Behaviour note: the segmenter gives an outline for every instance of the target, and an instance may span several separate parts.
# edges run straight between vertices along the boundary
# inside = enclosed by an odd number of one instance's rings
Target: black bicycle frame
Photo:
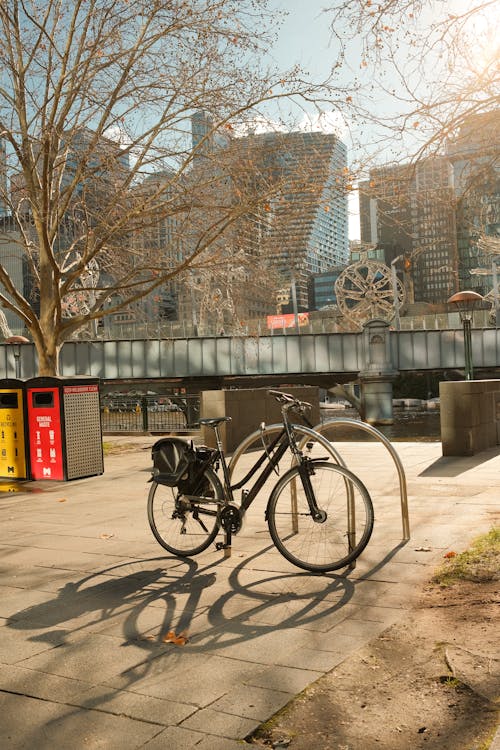
[[[285,453],[289,446],[289,440],[282,441],[286,435],[286,431],[284,428],[260,456],[244,477],[238,482],[232,485],[228,484],[229,476],[227,464],[223,452],[219,449],[214,449],[211,453],[199,466],[193,478],[193,487],[195,491],[200,485],[207,468],[213,468],[219,460],[222,464],[225,481],[224,483],[229,502],[234,502],[234,491],[240,489],[255,475],[266,459],[270,462],[259,477],[253,488],[246,494],[244,503],[242,503],[242,508],[246,510],[262,487]],[[269,455],[268,451],[274,451],[280,442],[283,441],[274,454]],[[196,495],[190,492],[190,496],[195,500]]]
[[[300,453],[295,440],[292,427],[285,421],[284,427],[263,452],[244,477],[238,482],[231,485],[229,479],[229,473],[225,455],[220,448],[215,449],[200,465],[193,479],[193,485],[195,489],[199,486],[208,467],[214,467],[218,460],[222,463],[225,491],[229,502],[234,502],[234,491],[242,488],[258,471],[267,458],[268,462],[254,484],[248,491],[243,493],[240,509],[243,513],[248,509],[272,473],[276,468],[290,446],[294,454]],[[310,480],[310,469],[307,461],[298,461],[298,469],[312,516],[317,519],[319,511]],[[196,501],[196,495],[190,493],[189,497]],[[212,498],[198,498],[203,501],[210,500]]]

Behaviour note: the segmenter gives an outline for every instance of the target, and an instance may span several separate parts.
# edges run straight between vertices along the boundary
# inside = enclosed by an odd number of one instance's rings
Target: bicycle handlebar
[[[268,390],[268,393],[271,395],[280,403],[285,407],[290,408],[294,408],[302,412],[307,409],[311,409],[313,407],[310,403],[301,401],[297,399],[291,394],[275,390]]]

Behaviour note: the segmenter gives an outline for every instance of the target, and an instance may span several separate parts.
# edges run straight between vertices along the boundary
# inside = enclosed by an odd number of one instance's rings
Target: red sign
[[[292,314],[273,315],[267,316],[267,327],[270,329],[287,328],[291,328],[295,327],[295,314],[291,313]],[[297,313],[297,321],[299,326],[307,325],[309,322],[309,313]]]
[[[28,414],[31,476],[33,479],[60,480],[64,479],[60,404],[58,389],[53,388],[28,389]]]
[[[87,385],[63,386],[63,390],[65,394],[68,393],[78,393],[78,394],[82,393],[97,392],[98,390],[98,385],[87,384]]]

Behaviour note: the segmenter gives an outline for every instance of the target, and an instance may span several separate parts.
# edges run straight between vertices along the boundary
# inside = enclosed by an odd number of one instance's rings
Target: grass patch
[[[104,456],[109,455],[117,454],[137,449],[137,445],[130,443],[118,443],[106,441],[103,441],[103,452]]]
[[[452,675],[444,675],[439,678],[439,682],[446,687],[452,689],[459,689],[463,687],[463,683],[457,678]]]
[[[465,580],[475,582],[483,582],[495,580],[500,577],[500,527],[494,527],[486,534],[478,536],[472,543],[469,549],[454,556],[448,557],[445,563],[439,567],[431,580],[443,586],[448,586],[459,580]]]

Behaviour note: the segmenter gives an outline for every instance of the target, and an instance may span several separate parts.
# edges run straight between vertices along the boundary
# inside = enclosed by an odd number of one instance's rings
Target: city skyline
[[[429,137],[432,142],[432,131],[428,129],[425,138],[419,126],[402,128],[398,141],[384,138],[383,132],[391,117],[397,118],[405,111],[411,111],[413,104],[405,88],[406,78],[390,64],[374,64],[379,55],[368,49],[367,54],[373,54],[372,60],[367,65],[362,43],[363,29],[359,27],[354,37],[349,34],[349,29],[336,26],[336,33],[347,38],[348,53],[335,73],[335,84],[346,89],[356,81],[363,87],[367,102],[366,111],[371,110],[368,119],[357,124],[343,111],[346,127],[341,136],[347,146],[349,162],[359,168],[358,158],[364,153],[366,175],[370,168],[387,166],[409,160],[412,153],[416,153],[419,140],[421,145]],[[339,51],[331,32],[332,8],[325,0],[311,0],[306,4],[298,0],[271,0],[272,7],[287,12],[278,37],[269,54],[269,59],[286,68],[298,63],[316,80],[324,80],[329,73]],[[469,28],[464,30],[464,40],[469,39],[472,31],[476,32],[470,59],[459,59],[458,63],[480,67],[489,56],[494,59],[493,52],[498,43],[495,37],[495,14],[492,8],[488,16],[476,15],[476,4],[470,0],[449,0],[444,9],[424,3],[414,21],[416,34],[427,28],[431,34],[432,28],[446,27],[447,19],[459,18],[462,13],[470,13]],[[436,75],[441,57],[433,57],[431,44],[426,55],[414,71],[413,89],[421,92],[423,102],[433,86],[439,85]],[[360,239],[358,194],[351,196],[349,232],[350,240]],[[397,48],[403,59],[411,50],[407,45],[407,38],[402,29]],[[405,22],[413,16],[409,7]],[[332,109],[338,110],[338,102],[333,103]],[[441,95],[436,89],[434,97]]]

